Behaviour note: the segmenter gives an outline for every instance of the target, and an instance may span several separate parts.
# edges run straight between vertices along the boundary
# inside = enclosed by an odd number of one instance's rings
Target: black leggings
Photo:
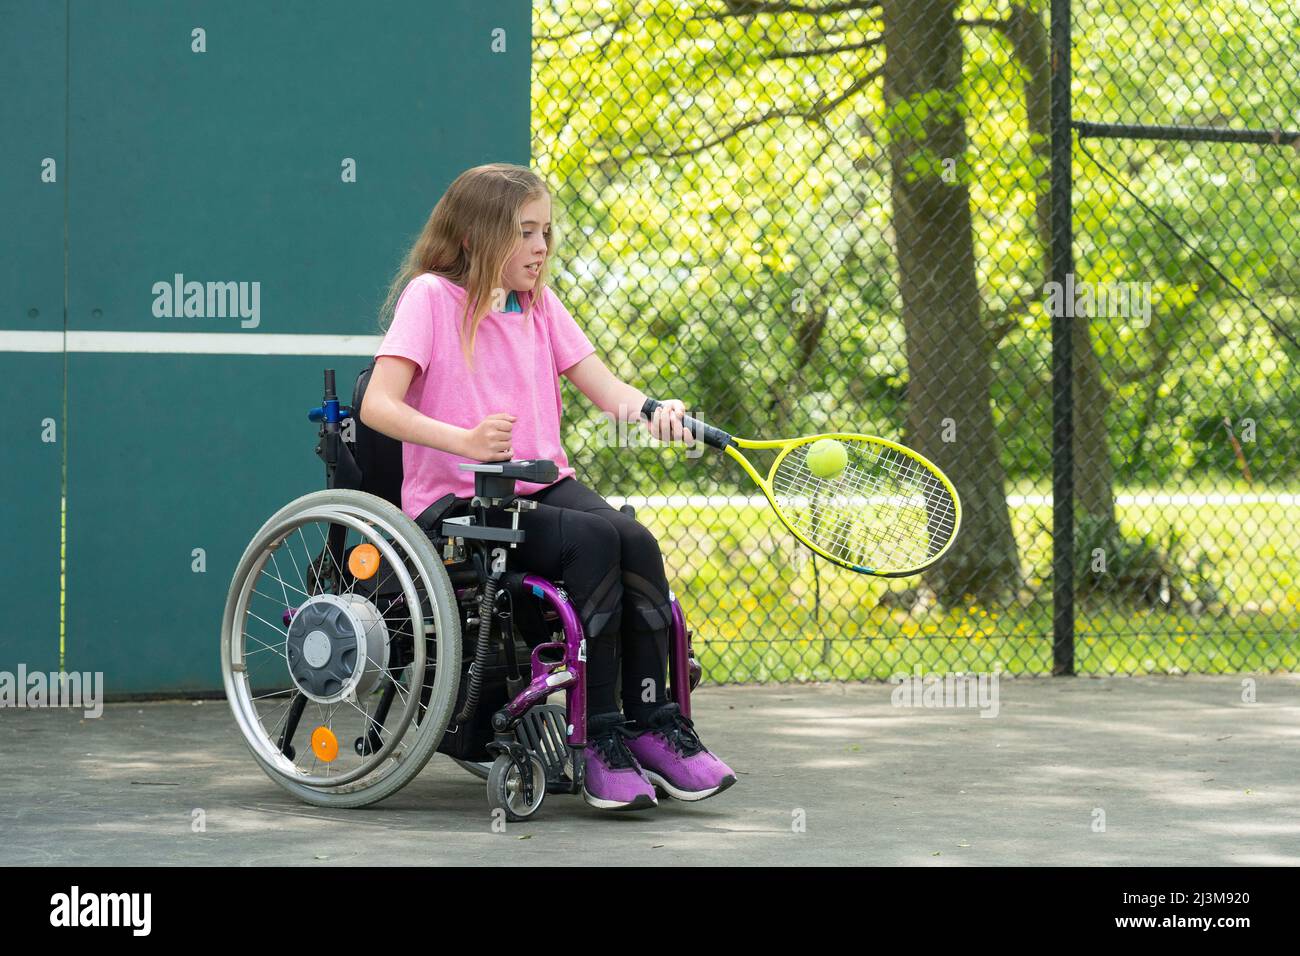
[[[660,549],[654,535],[636,519],[612,507],[602,497],[570,476],[534,494],[520,496],[538,501],[538,508],[520,513],[519,527],[525,532],[525,541],[511,553],[511,567],[551,579],[560,579],[582,622],[587,641],[588,714],[594,715],[619,711],[615,690],[621,655],[623,710],[630,719],[643,721],[664,703],[669,635],[672,618],[669,590]],[[508,525],[510,516],[493,517],[493,524]]]

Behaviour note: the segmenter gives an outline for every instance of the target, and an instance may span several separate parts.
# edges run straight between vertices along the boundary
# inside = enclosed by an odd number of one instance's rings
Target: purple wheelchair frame
[[[533,707],[544,702],[555,691],[566,690],[567,737],[570,748],[583,748],[586,744],[586,640],[578,615],[562,588],[537,575],[524,575],[523,582],[535,596],[545,601],[558,616],[563,630],[564,640],[541,643],[531,650],[531,678],[528,686],[504,706],[513,720],[517,720]],[[679,706],[684,716],[691,717],[690,693],[701,677],[701,667],[693,657],[690,639],[680,604],[673,596],[668,671],[668,697]]]

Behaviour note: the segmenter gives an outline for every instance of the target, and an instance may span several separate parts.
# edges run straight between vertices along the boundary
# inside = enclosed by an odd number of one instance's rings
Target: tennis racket
[[[960,528],[961,504],[954,486],[939,468],[915,451],[885,439],[857,434],[834,433],[775,440],[753,440],[736,437],[687,415],[682,422],[695,438],[737,460],[763,493],[780,520],[799,541],[828,560],[855,572],[884,577],[914,576],[937,563],[950,548]],[[805,458],[811,444],[827,437],[841,442],[848,456],[843,469],[827,479],[815,476]],[[765,478],[742,453],[740,449],[778,451]],[[650,420],[661,403],[647,398],[641,415]]]

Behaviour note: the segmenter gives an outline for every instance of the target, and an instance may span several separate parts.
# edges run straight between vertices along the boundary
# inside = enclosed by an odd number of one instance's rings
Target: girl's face
[[[520,241],[513,253],[504,263],[502,278],[505,288],[519,292],[533,290],[542,264],[548,253],[546,239],[550,233],[550,223],[551,205],[549,197],[543,196],[525,203],[520,211],[521,233]]]

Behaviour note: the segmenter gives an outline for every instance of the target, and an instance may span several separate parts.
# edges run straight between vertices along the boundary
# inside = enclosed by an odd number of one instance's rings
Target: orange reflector
[[[337,757],[339,748],[338,741],[335,735],[329,728],[322,725],[317,727],[312,733],[311,746],[316,757],[325,762],[333,762]]]
[[[380,563],[380,555],[376,547],[369,543],[363,543],[352,549],[348,561],[349,570],[357,579],[368,580],[378,571]]]

